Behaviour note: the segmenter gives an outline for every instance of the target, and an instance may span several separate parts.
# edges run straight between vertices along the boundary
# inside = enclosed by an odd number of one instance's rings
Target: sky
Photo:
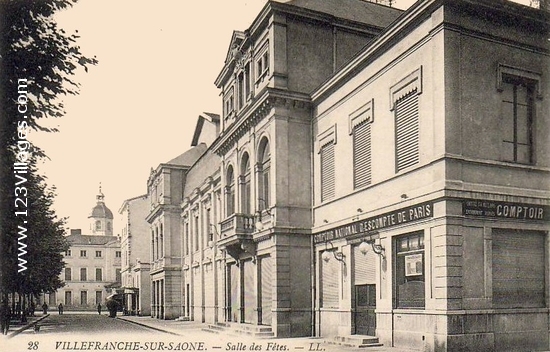
[[[81,83],[80,95],[63,97],[66,113],[63,118],[47,119],[46,126],[59,128],[59,133],[31,132],[30,139],[45,151],[49,158],[39,165],[41,172],[47,176],[49,185],[56,185],[57,194],[54,206],[58,217],[69,217],[67,228],[81,228],[85,234],[89,228],[88,215],[95,205],[100,183],[106,204],[114,214],[114,234],[120,233],[121,221],[118,212],[124,200],[145,194],[150,169],[170,160],[189,149],[197,117],[203,111],[221,113],[221,98],[214,82],[223,65],[233,30],[247,29],[265,4],[266,0],[222,0],[200,1],[161,0],[153,2],[142,0],[81,0],[72,8],[61,12],[57,17],[59,26],[70,32],[78,29],[80,50],[87,56],[96,56],[100,63],[87,71],[79,70],[74,78]],[[415,1],[409,0],[396,0],[394,7],[405,9]]]

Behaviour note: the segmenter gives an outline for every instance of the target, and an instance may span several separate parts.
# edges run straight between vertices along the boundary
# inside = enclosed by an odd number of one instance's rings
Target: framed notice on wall
[[[405,276],[413,276],[422,275],[423,267],[422,258],[422,254],[411,254],[413,255],[409,255],[405,256]]]

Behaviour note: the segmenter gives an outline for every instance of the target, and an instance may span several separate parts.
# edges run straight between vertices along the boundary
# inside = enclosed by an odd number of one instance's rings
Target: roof
[[[184,191],[184,197],[190,196],[194,190],[202,185],[208,177],[214,175],[216,171],[220,169],[221,162],[221,158],[210,150],[208,150],[193,166],[189,171],[187,175],[186,180]]]
[[[107,236],[89,235],[73,234],[66,237],[67,241],[72,245],[104,245],[111,242],[119,240],[117,236]]]
[[[171,160],[166,163],[168,164],[186,166],[190,166],[194,164],[198,159],[207,149],[206,143],[202,143],[188,150],[182,154]]]
[[[384,28],[393,22],[404,10],[394,8],[368,1],[362,0],[290,0],[286,4],[324,13],[341,18],[367,24],[372,26]]]
[[[203,131],[204,124],[205,120],[215,126],[217,136],[219,128],[220,120],[220,115],[212,113],[204,112],[199,115],[192,139],[191,146],[196,146],[199,144],[199,140]]]
[[[102,218],[113,219],[113,214],[109,208],[102,202],[98,202],[94,207],[91,212],[89,218],[93,217],[94,218]]]

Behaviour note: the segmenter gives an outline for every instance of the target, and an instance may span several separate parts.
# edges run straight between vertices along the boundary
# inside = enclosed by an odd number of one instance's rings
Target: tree
[[[65,113],[62,96],[79,94],[79,85],[73,77],[79,67],[87,71],[89,66],[97,64],[97,59],[83,56],[77,43],[79,37],[77,33],[70,34],[58,27],[54,19],[54,14],[75,4],[77,0],[2,0],[0,4],[0,204],[0,251],[1,255],[0,278],[2,293],[36,293],[40,291],[53,291],[62,286],[59,276],[64,265],[61,252],[67,249],[63,227],[65,220],[58,218],[52,208],[56,189],[47,187],[45,177],[38,175],[36,167],[37,161],[45,157],[45,153],[32,145],[27,139],[29,129],[51,132],[56,131],[41,126],[40,119],[62,117]],[[22,272],[18,255],[24,251],[28,252],[24,257],[32,259]]]

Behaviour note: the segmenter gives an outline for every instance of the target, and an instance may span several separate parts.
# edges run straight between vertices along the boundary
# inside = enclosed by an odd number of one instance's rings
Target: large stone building
[[[121,259],[120,238],[112,235],[113,214],[104,201],[104,197],[100,186],[96,204],[89,215],[90,229],[90,234],[83,234],[80,229],[72,229],[67,237],[70,247],[65,253],[64,259],[65,267],[61,275],[61,280],[65,282],[65,286],[54,293],[50,294],[46,301],[52,308],[62,303],[66,309],[83,310],[92,310],[96,308],[98,303],[105,305],[105,299],[114,292],[121,282]]]
[[[124,308],[129,315],[151,315],[151,307],[150,256],[150,226],[145,219],[149,213],[150,207],[150,202],[146,195],[142,195],[125,200],[119,210],[122,228],[120,236],[121,250],[122,254],[121,261],[121,282],[124,295]]]
[[[233,32],[223,69],[214,83],[221,89],[222,116],[200,115],[193,139],[195,157],[183,165],[161,164],[149,179],[149,194],[154,195],[148,221],[152,224],[153,282],[153,315],[162,318],[181,317],[263,336],[318,336],[352,343],[378,340],[385,345],[431,351],[549,350],[550,215],[549,90],[549,13],[503,0],[420,0],[405,12],[359,0],[292,1],[282,3],[269,0],[247,30]],[[170,254],[169,267],[163,257]],[[199,151],[198,141],[206,142]],[[167,250],[167,225],[170,231]]]
[[[151,315],[156,318],[163,319],[171,319],[178,318],[181,314],[182,309],[181,288],[181,248],[182,244],[181,235],[181,205],[183,198],[183,191],[188,170],[207,148],[206,144],[202,143],[166,163],[160,163],[156,169],[151,169],[151,173],[147,182],[148,196],[150,202],[149,211],[145,219],[150,225],[150,240],[149,245],[150,251]]]
[[[374,335],[385,345],[432,351],[464,351],[549,350],[549,278],[550,118],[548,13],[506,1],[446,1],[424,0],[416,3],[351,61],[311,94],[314,111],[312,122],[314,193],[313,213],[315,318],[316,335],[325,336]]]

